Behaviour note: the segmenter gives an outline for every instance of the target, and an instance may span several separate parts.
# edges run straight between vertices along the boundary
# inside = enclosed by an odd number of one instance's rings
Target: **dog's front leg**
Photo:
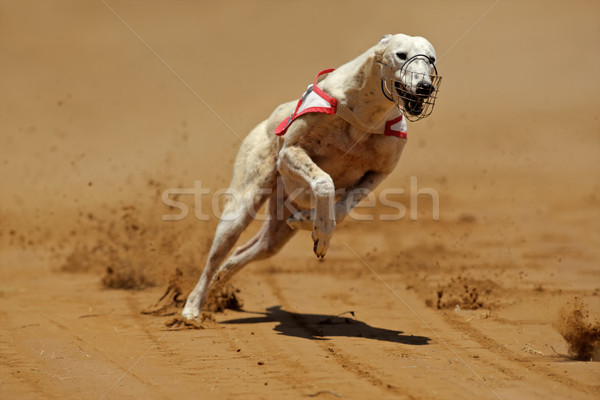
[[[311,158],[303,148],[299,146],[292,146],[281,149],[278,168],[280,173],[286,177],[304,183],[309,187],[315,199],[315,204],[314,213],[312,221],[312,238],[314,242],[313,251],[317,257],[323,258],[327,252],[334,229],[336,224],[334,208],[335,188],[332,178],[324,171],[315,164]]]
[[[345,191],[344,193],[336,203],[334,208],[335,214],[335,219],[337,224],[341,223],[345,218],[356,206],[361,201],[366,197],[389,175],[384,173],[369,172],[363,176],[359,182],[349,190]],[[312,222],[314,210],[307,210],[305,211],[299,211],[293,214],[288,220],[288,225],[293,229],[312,230]]]
[[[368,172],[360,179],[358,183],[349,190],[345,191],[344,193],[338,201],[335,206],[336,220],[338,223],[342,222],[345,218],[364,198],[368,197],[370,193],[374,191],[375,189],[388,175],[384,173]]]

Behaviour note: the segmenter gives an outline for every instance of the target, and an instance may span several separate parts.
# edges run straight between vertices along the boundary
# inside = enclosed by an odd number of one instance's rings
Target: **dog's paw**
[[[315,254],[318,258],[323,259],[328,249],[333,233],[336,224],[335,220],[327,220],[323,218],[318,218],[314,223],[312,233],[312,237],[314,244],[313,250]]]
[[[193,320],[197,319],[200,314],[200,301],[199,301],[201,297],[192,292],[188,298],[185,305],[181,315],[183,319],[189,320]]]
[[[297,211],[291,216],[287,220],[288,226],[294,230],[306,230],[311,231],[313,228],[313,222],[314,210],[307,210],[305,211]]]
[[[182,318],[186,320],[195,320],[200,314],[198,310],[188,310],[184,309],[182,313]]]
[[[196,329],[204,329],[215,328],[219,326],[213,315],[210,313],[203,312],[199,317],[192,319],[187,318],[183,317],[176,317],[166,322],[165,325],[171,330]]]

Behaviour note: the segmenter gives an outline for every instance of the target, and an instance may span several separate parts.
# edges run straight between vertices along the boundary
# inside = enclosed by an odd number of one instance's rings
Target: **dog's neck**
[[[371,48],[360,56],[336,69],[326,80],[323,87],[334,97],[348,106],[362,123],[368,126],[374,125],[378,126],[399,115],[398,108],[384,96],[381,87],[381,76],[375,53],[375,48]]]

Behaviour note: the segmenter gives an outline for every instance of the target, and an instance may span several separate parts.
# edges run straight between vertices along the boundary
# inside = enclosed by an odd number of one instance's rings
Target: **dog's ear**
[[[383,62],[383,58],[386,47],[390,40],[393,36],[392,34],[387,34],[382,37],[381,38],[375,48],[375,57],[378,62]]]
[[[382,36],[378,43],[379,44],[387,44],[387,43],[393,35],[391,34],[387,34],[383,36]]]

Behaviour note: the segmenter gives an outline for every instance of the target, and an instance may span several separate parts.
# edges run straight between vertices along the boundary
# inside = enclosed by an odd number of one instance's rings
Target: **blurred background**
[[[343,64],[369,48],[386,32],[426,36],[436,47],[443,81],[434,116],[409,127],[410,141],[397,172],[387,183],[405,185],[410,174],[426,181],[445,176],[444,185],[435,187],[453,197],[469,198],[473,196],[515,198],[509,205],[518,208],[522,196],[545,203],[557,195],[562,203],[566,194],[577,198],[598,193],[600,143],[598,113],[600,102],[599,2],[591,1],[558,2],[480,1],[371,2],[259,1],[109,1],[2,1],[0,44],[1,203],[3,215],[39,208],[45,212],[132,195],[143,180],[159,177],[165,186],[181,183],[189,187],[199,178],[208,185],[227,186],[239,141],[279,103],[297,98],[319,70]]]
[[[0,198],[3,239],[22,234],[21,243],[36,236],[50,239],[60,228],[74,233],[83,220],[116,214],[115,207],[137,206],[147,222],[161,226],[161,216],[172,211],[161,202],[160,193],[167,188],[193,187],[196,180],[214,192],[227,186],[239,141],[278,104],[297,98],[320,69],[340,66],[375,44],[383,34],[399,32],[427,37],[438,51],[438,70],[444,78],[434,114],[426,120],[409,125],[409,142],[397,170],[381,187],[409,187],[409,177],[417,176],[419,187],[430,187],[439,193],[441,222],[464,218],[484,223],[491,238],[515,242],[533,239],[540,251],[567,245],[597,261],[599,244],[600,126],[600,50],[600,4],[596,1],[426,1],[422,2],[306,1],[110,1],[1,1],[0,19]],[[187,222],[210,238],[216,219],[201,223],[189,217]]]

